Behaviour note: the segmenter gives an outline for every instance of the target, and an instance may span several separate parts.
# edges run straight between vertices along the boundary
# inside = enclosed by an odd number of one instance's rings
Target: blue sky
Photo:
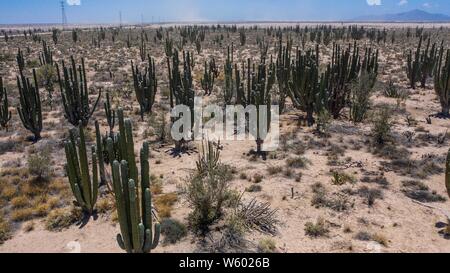
[[[146,22],[152,22],[152,17],[155,22],[160,19],[164,21],[186,21],[190,20],[203,21],[250,20],[342,20],[349,19],[363,15],[375,14],[394,13],[416,9],[426,10],[430,12],[450,14],[450,5],[447,0],[215,0],[70,0],[66,0],[66,12],[69,23],[119,23],[119,11],[122,12],[123,22],[135,23],[141,21],[141,14]],[[0,0],[0,24],[37,23],[58,23],[62,20],[59,5],[59,0]]]

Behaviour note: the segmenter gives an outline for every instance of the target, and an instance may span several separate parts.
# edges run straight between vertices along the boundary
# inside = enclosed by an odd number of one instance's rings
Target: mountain
[[[356,18],[350,21],[381,22],[450,22],[450,16],[442,14],[437,14],[429,13],[425,11],[416,9],[408,12],[394,14],[376,15],[363,16]]]

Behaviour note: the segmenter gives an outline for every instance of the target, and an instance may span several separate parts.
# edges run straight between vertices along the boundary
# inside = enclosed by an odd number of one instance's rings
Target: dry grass
[[[173,209],[173,205],[178,201],[178,197],[176,193],[167,193],[169,194],[164,194],[156,196],[154,199],[155,206],[158,212],[158,216],[162,218],[169,218],[171,217],[171,213]]]

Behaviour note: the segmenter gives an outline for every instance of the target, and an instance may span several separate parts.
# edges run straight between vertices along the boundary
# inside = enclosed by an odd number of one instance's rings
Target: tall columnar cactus
[[[1,76],[0,78],[0,127],[6,129],[7,132],[8,128],[8,123],[11,119],[11,112],[9,109],[9,104],[8,100],[7,91],[5,87],[3,85],[3,80]]]
[[[413,90],[414,89],[416,88],[416,84],[419,79],[420,75],[420,58],[422,42],[422,36],[419,41],[417,49],[413,57],[412,49],[411,51],[410,49],[407,56],[407,68],[406,66],[407,71],[407,75],[410,82],[410,86]]]
[[[266,65],[266,60],[262,59],[258,65],[252,64],[250,58],[247,61],[247,76],[241,77],[236,65],[237,104],[240,104],[244,106],[255,105],[257,112],[257,120],[256,133],[255,137],[257,146],[256,154],[262,154],[262,145],[264,141],[260,128],[260,112],[263,111],[262,106],[266,106],[267,113],[267,131],[270,131],[271,119],[271,92],[276,80],[276,68],[271,58],[270,64]],[[242,66],[243,76],[245,73],[245,66]]]
[[[325,73],[326,91],[325,104],[329,113],[336,119],[340,116],[342,110],[347,106],[350,96],[351,86],[352,82],[358,78],[361,68],[361,59],[359,55],[359,49],[355,41],[353,48],[349,45],[347,49],[341,50],[340,46],[335,44],[333,47],[333,51],[331,63],[329,64]]]
[[[320,107],[320,95],[323,94],[325,88],[324,79],[324,75],[320,76],[319,69],[319,50],[317,44],[315,55],[311,49],[306,54],[302,54],[301,51],[297,50],[297,55],[295,63],[292,68],[292,80],[289,85],[289,92],[292,103],[297,108],[306,112],[307,114],[307,118],[308,126],[312,126],[314,123],[314,111],[318,112]]]
[[[442,115],[448,117],[450,113],[449,114],[450,106],[450,49],[447,50],[445,60],[444,59],[445,52],[442,45],[439,54],[439,58],[434,77],[434,81],[435,85],[434,87],[437,95],[441,104],[442,110]]]
[[[212,69],[213,69],[211,63],[209,65],[205,60],[204,68],[204,72],[203,76],[201,80],[201,84],[202,88],[207,96],[211,95],[214,88],[215,79],[215,75]]]
[[[42,123],[42,112],[41,103],[37,79],[35,70],[33,70],[34,86],[29,82],[31,81],[20,72],[20,76],[21,77],[17,76],[17,84],[19,89],[20,101],[20,105],[17,109],[21,120],[25,128],[34,134],[34,141],[37,141],[41,139]]]
[[[103,139],[100,130],[100,126],[98,121],[95,121],[96,137],[96,153],[98,156],[98,164],[100,175],[100,179],[102,184],[106,184],[106,179],[104,163],[104,159],[103,154],[104,156],[104,150]]]
[[[84,58],[82,58],[82,65],[77,68],[73,56],[71,58],[71,67],[66,67],[64,61],[62,62],[63,72],[63,79],[61,76],[58,64],[56,64],[58,77],[66,119],[74,126],[78,126],[78,124],[81,120],[83,126],[87,126],[90,118],[92,116],[96,109],[101,97],[101,89],[95,103],[92,108],[89,104],[89,95],[85,67]]]
[[[112,109],[110,99],[109,93],[106,93],[106,100],[104,103],[105,114],[107,119],[107,121],[109,128],[109,135],[112,136],[113,136],[115,124],[116,114],[114,110]]]
[[[124,116],[123,109],[119,108],[117,112],[119,123],[119,131],[117,139],[119,149],[120,159],[127,161],[129,170],[129,175],[130,179],[133,179],[137,184],[138,180],[138,172],[136,164],[133,135],[132,124],[131,119],[125,119]]]
[[[224,66],[225,84],[224,88],[223,89],[223,93],[224,101],[225,105],[231,105],[233,97],[235,92],[233,84],[233,56],[234,46],[232,43],[231,50],[229,46],[228,45],[227,53],[227,57],[226,62]]]
[[[289,93],[289,84],[291,80],[291,60],[292,40],[290,39],[287,40],[287,45],[283,47],[282,38],[280,37],[278,52],[278,57],[276,62],[277,74],[276,72],[279,92],[279,104],[281,113],[284,111],[286,98],[288,97]]]
[[[22,72],[25,68],[25,60],[23,56],[23,53],[19,47],[18,52],[16,58],[17,63],[19,68],[19,71]]]
[[[97,152],[94,145],[91,149],[92,159],[92,178],[90,172],[85,137],[82,125],[78,126],[78,135],[79,139],[77,139],[74,130],[71,130],[69,140],[65,142],[65,151],[67,162],[66,169],[71,189],[78,204],[82,208],[85,213],[92,214],[94,210],[97,199],[99,185],[97,159]]]
[[[137,99],[140,106],[140,112],[142,121],[144,118],[144,113],[151,113],[153,105],[154,105],[157,92],[158,84],[156,73],[155,60],[148,56],[149,62],[148,66],[142,74],[137,65],[136,66],[131,62],[135,93]]]
[[[434,42],[430,49],[431,41],[430,37],[428,40],[426,49],[421,53],[420,60],[420,77],[421,87],[424,88],[426,87],[426,83],[427,79],[433,76],[434,69],[437,61],[438,46]]]
[[[147,49],[146,44],[142,36],[141,39],[141,43],[139,49],[141,60],[143,63],[146,59],[147,55]],[[149,62],[151,61],[149,57]]]
[[[160,224],[153,221],[153,211],[150,184],[149,163],[148,159],[149,155],[149,144],[145,142],[141,150],[141,185],[131,178],[127,161],[118,162],[117,160],[113,164],[113,180],[116,204],[121,233],[117,235],[117,241],[120,247],[129,253],[147,253],[156,248],[159,242],[160,232]]]
[[[43,46],[43,52],[40,54],[39,59],[41,66],[49,64],[49,65],[53,65],[53,54],[49,45],[48,47],[45,41],[42,42]]]

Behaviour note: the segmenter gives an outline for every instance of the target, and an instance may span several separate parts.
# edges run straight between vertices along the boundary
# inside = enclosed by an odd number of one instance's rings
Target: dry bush
[[[322,217],[319,217],[316,222],[317,223],[307,222],[305,225],[305,232],[308,236],[316,238],[320,237],[324,237],[328,235],[329,231],[329,230],[325,221]]]
[[[164,235],[164,239],[163,243],[166,244],[175,244],[180,240],[187,235],[187,229],[185,225],[177,220],[172,218],[164,218],[161,222],[161,234]]]

